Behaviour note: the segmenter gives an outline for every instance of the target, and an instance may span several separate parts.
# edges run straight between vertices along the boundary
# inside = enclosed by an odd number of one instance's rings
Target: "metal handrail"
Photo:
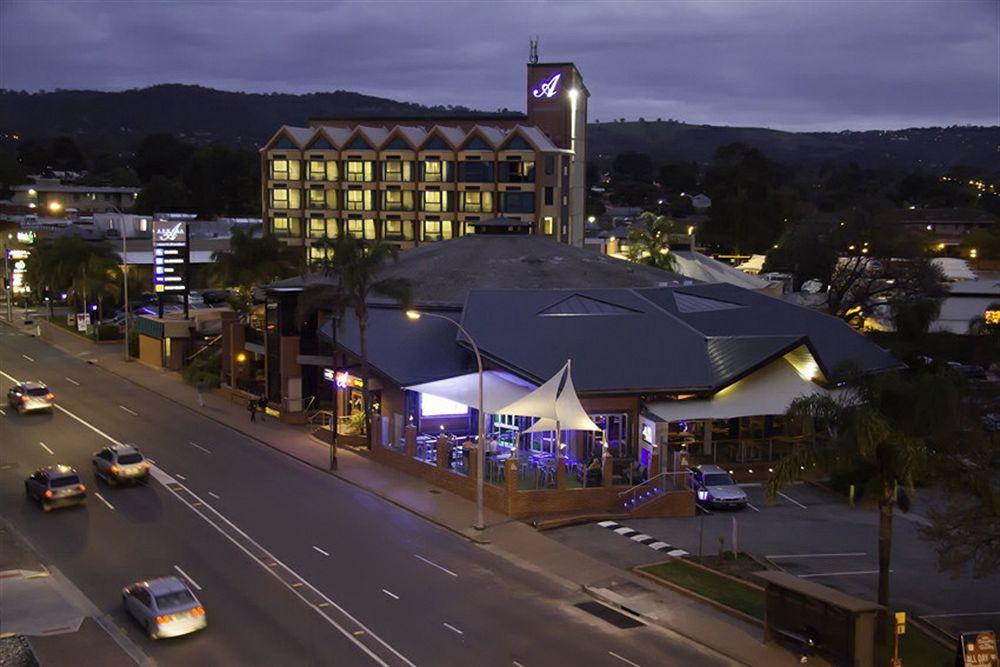
[[[683,472],[669,472],[665,471],[660,473],[653,477],[623,491],[619,492],[618,496],[624,495],[641,487],[645,486],[662,477],[673,475],[683,475],[687,473]]]
[[[188,362],[193,359],[197,356],[217,343],[223,336],[220,334],[214,338],[209,340],[204,346],[191,355],[185,358]]]
[[[618,494],[622,507],[627,511],[637,508],[646,498],[653,498],[659,495],[661,490],[666,491],[667,487],[665,483],[665,479],[676,475],[686,475],[686,472],[661,472],[655,476]]]

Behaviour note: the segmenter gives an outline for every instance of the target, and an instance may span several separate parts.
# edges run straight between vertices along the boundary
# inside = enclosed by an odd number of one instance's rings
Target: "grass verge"
[[[666,562],[640,568],[642,571],[715,601],[723,605],[763,621],[765,609],[765,597],[762,591],[733,581],[727,578],[708,571],[688,566],[678,560]]]

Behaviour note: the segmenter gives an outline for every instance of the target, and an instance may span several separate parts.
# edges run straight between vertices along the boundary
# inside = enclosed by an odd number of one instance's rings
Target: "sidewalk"
[[[401,472],[378,464],[361,455],[342,448],[338,450],[339,469],[332,474],[470,540],[502,558],[556,582],[570,593],[583,591],[610,606],[623,607],[647,621],[719,653],[739,664],[776,666],[798,664],[796,657],[778,646],[761,644],[762,630],[694,600],[552,540],[526,524],[489,509],[486,514],[487,529],[479,532],[471,527],[475,516],[475,503]],[[329,448],[309,435],[309,428],[282,424],[273,419],[251,424],[244,408],[215,391],[207,395],[207,406],[199,409],[194,388],[184,383],[178,373],[153,368],[136,361],[124,362],[120,346],[109,349],[58,331],[60,339],[52,342],[59,348],[200,413],[249,437],[317,468],[328,471]]]

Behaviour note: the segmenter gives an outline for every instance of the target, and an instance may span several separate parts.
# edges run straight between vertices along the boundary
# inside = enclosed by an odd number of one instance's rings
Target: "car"
[[[22,413],[42,411],[52,411],[54,404],[54,396],[44,383],[38,382],[22,382],[12,387],[8,392],[8,401],[11,407]]]
[[[96,476],[103,479],[111,486],[124,482],[143,482],[147,480],[150,472],[150,465],[137,447],[130,444],[114,444],[106,447],[95,453],[92,460]]]
[[[697,502],[702,505],[717,508],[729,508],[740,509],[745,508],[749,501],[747,495],[743,489],[739,487],[727,471],[716,465],[701,465],[689,469],[691,487],[696,493]]]
[[[56,507],[84,504],[86,500],[86,487],[81,481],[76,471],[72,467],[60,464],[46,467],[35,471],[25,481],[25,491],[28,498],[38,502],[43,511],[47,512]]]
[[[207,616],[204,608],[184,581],[173,575],[134,583],[122,589],[122,603],[126,610],[144,630],[151,639],[175,637],[195,632],[204,629],[207,625]]]

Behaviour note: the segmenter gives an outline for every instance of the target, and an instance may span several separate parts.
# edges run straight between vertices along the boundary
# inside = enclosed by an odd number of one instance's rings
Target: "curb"
[[[710,598],[701,595],[684,587],[662,579],[633,567],[631,571],[636,575],[704,604],[711,606],[716,609],[746,623],[758,626],[763,628],[763,623],[761,620],[729,607]]]

